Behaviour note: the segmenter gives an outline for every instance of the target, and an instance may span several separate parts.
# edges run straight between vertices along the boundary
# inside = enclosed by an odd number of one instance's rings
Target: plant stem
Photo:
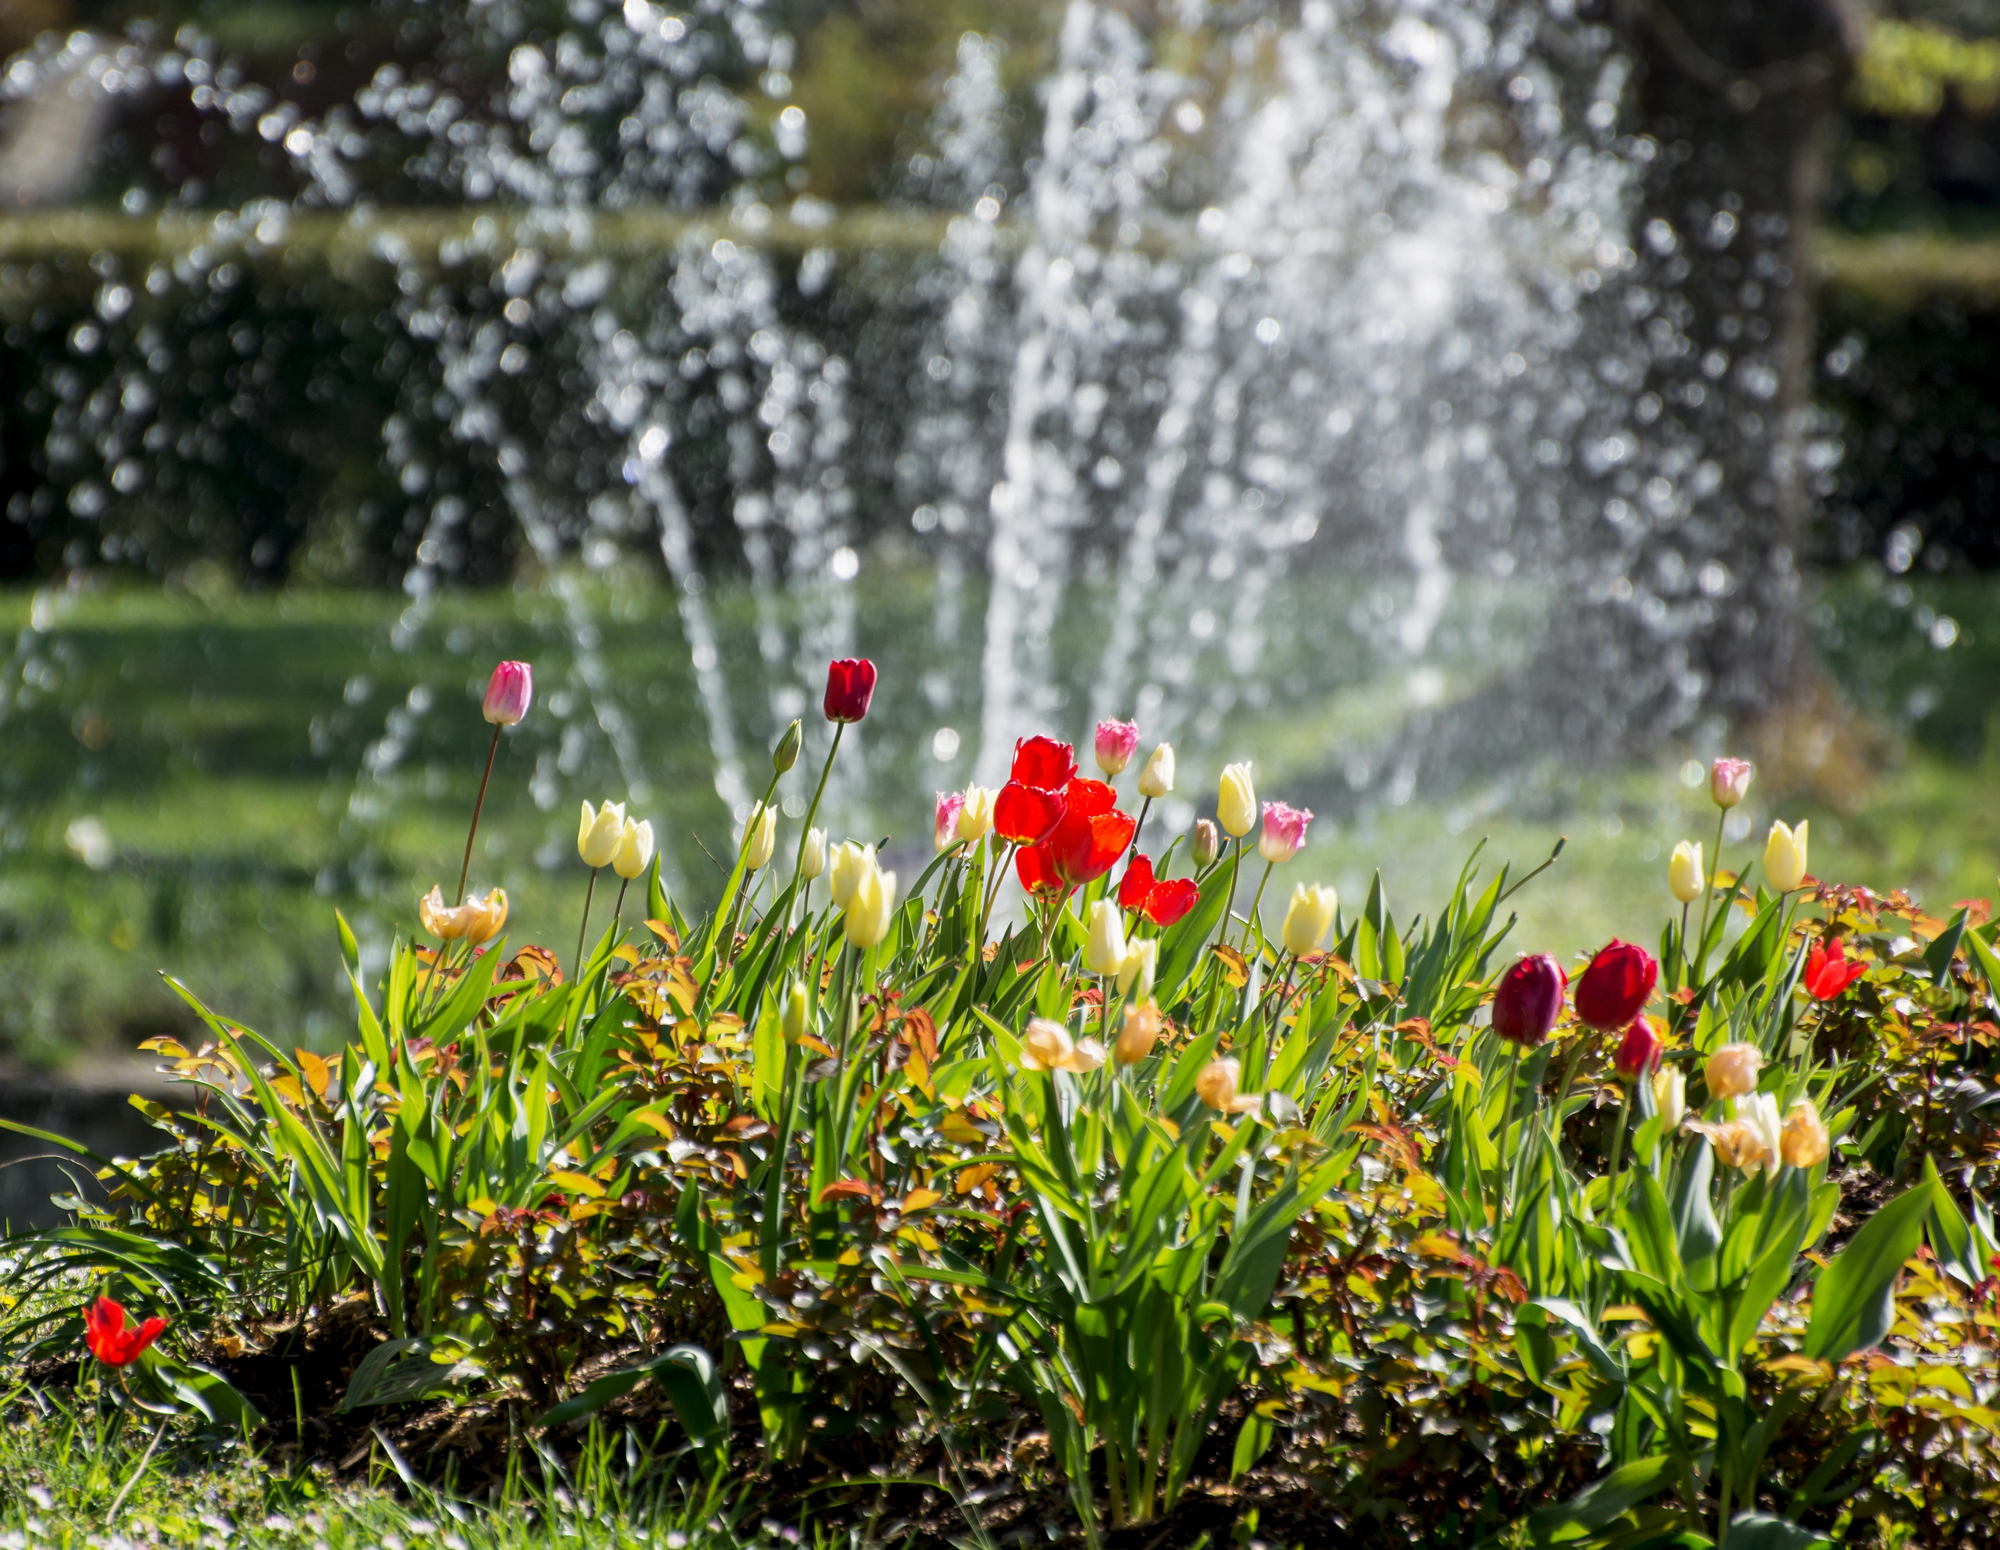
[[[1643,1072],[1627,1090],[1615,1126],[1609,1157],[1608,1180],[1606,1207],[1606,1220],[1610,1221],[1616,1209],[1618,1180],[1624,1143],[1632,1106],[1637,1100],[1637,1081],[1644,1079]]]
[[[621,886],[614,909],[614,939],[622,921],[622,906],[629,884],[630,879],[621,879]]]
[[[1697,955],[1690,958],[1691,972],[1699,980],[1706,953],[1706,934],[1716,888],[1716,878],[1720,868],[1720,855],[1727,809],[1718,811],[1713,854],[1708,858],[1707,875],[1704,880],[1703,907],[1696,945]]]
[[[1226,944],[1228,930],[1233,909],[1233,902],[1240,870],[1240,861],[1244,843],[1243,837],[1236,840],[1235,853],[1232,859],[1231,881],[1225,907],[1224,915],[1219,934],[1219,941]]]
[[[134,1470],[119,1491],[106,1511],[105,1522],[107,1530],[115,1526],[117,1514],[125,1499],[142,1474],[164,1436],[168,1422],[163,1420]]]
[[[1019,844],[1010,841],[994,870],[992,880],[984,899],[973,944],[975,957],[982,955],[992,908]]]
[[[1152,801],[1152,797],[1145,797],[1141,811],[1132,838],[1125,853],[1129,856],[1138,853],[1140,837],[1149,814]]]
[[[1261,938],[1261,928],[1259,922],[1259,910],[1262,895],[1266,887],[1275,863],[1267,862],[1265,870],[1261,877],[1248,912],[1243,942],[1243,946],[1246,953],[1250,945],[1250,937],[1254,929]]]
[[[594,892],[595,879],[600,868],[592,868],[590,875],[579,933],[579,941],[572,978],[573,981],[580,976],[585,942],[587,935],[587,924]]]
[[[501,734],[501,727],[496,723],[469,830],[464,859],[454,907],[464,903],[474,842]]]
[[[796,891],[803,874],[803,860],[812,824],[827,785],[831,769],[845,730],[846,722],[835,722],[836,729],[811,802],[806,812],[796,853],[793,885],[795,892],[794,904],[798,903]],[[775,775],[765,799],[767,804],[775,790],[777,779]],[[787,930],[791,927],[790,906],[788,906]]]
[[[1496,1183],[1495,1237],[1497,1246],[1500,1224],[1505,1215],[1507,1194],[1513,1171],[1508,1162],[1508,1136],[1514,1127],[1521,1100],[1520,1081],[1523,1047],[1517,1042],[1513,1044],[1514,1054],[1509,1083],[1509,1091],[1506,1117],[1499,1138],[1499,1165]]]

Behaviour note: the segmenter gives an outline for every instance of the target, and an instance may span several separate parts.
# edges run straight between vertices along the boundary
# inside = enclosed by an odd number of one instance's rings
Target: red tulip
[[[1843,995],[1852,984],[1866,973],[1866,965],[1859,960],[1846,958],[1843,940],[1836,937],[1815,947],[1808,955],[1803,980],[1809,995],[1820,1001],[1831,1001]]]
[[[1614,939],[1595,956],[1578,981],[1573,999],[1579,1019],[1589,1026],[1602,1031],[1622,1030],[1640,1013],[1652,993],[1658,978],[1658,963],[1644,948]]]
[[[1662,1047],[1661,1038],[1648,1019],[1642,1015],[1636,1018],[1626,1031],[1614,1058],[1614,1069],[1621,1079],[1630,1081],[1650,1072],[1659,1064]]]
[[[1015,863],[1018,879],[1024,891],[1033,897],[1063,897],[1070,890],[1056,874],[1043,848],[1039,846],[1024,846],[1016,852]]]
[[[1136,829],[1136,819],[1116,809],[1116,793],[1103,782],[1080,779],[1070,781],[1066,791],[1066,812],[1040,845],[1052,870],[1070,887],[1078,887],[1105,875],[1130,845]]]
[[[1191,879],[1155,880],[1150,859],[1142,854],[1134,857],[1119,885],[1118,900],[1121,908],[1138,911],[1161,927],[1172,926],[1186,915],[1200,899],[1198,885]]]
[[[1001,789],[995,800],[993,819],[994,831],[1005,840],[1021,845],[1035,845],[1053,830],[1064,814],[1065,800],[1060,790],[1045,790],[1035,786],[1011,781]]]
[[[1560,965],[1551,955],[1541,954],[1522,958],[1500,978],[1492,1005],[1491,1020],[1494,1033],[1504,1040],[1531,1047],[1543,1042],[1561,1014],[1568,977]]]
[[[1009,781],[1049,791],[1062,790],[1076,777],[1077,765],[1071,745],[1041,735],[1018,741]]]
[[[877,678],[876,666],[869,659],[841,659],[830,662],[823,709],[827,720],[840,723],[851,723],[861,721],[867,714]]]
[[[108,1366],[122,1367],[137,1359],[168,1325],[166,1318],[154,1316],[135,1326],[128,1326],[126,1311],[120,1303],[101,1295],[84,1313],[87,1344],[93,1355]]]

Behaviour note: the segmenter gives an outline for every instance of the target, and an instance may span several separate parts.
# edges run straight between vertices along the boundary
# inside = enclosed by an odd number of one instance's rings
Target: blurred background
[[[1672,843],[1711,835],[1702,761],[1727,750],[1759,761],[1724,864],[1742,864],[1771,817],[1811,818],[1813,872],[1948,904],[1993,892],[2000,861],[2000,2],[1792,0],[623,0],[0,0],[0,1058],[82,1082],[141,1038],[190,1026],[163,968],[226,1014],[289,1044],[331,1043],[348,1027],[332,914],[343,910],[377,963],[432,882],[450,884],[486,743],[476,701],[495,659],[534,662],[537,705],[502,747],[473,878],[514,898],[512,937],[570,950],[584,877],[573,847],[578,800],[628,799],[657,826],[670,886],[699,909],[786,720],[808,718],[808,755],[780,791],[795,819],[825,743],[815,706],[829,655],[873,655],[883,683],[830,793],[835,826],[922,866],[933,790],[998,776],[1016,735],[1126,715],[1180,747],[1182,789],[1149,833],[1184,831],[1228,758],[1255,757],[1261,788],[1319,813],[1298,872],[1359,898],[1379,864],[1400,918],[1430,907],[1482,836],[1487,864],[1565,856],[1522,900],[1521,944],[1565,951],[1659,930]],[[15,1083],[45,1108],[82,1088]]]

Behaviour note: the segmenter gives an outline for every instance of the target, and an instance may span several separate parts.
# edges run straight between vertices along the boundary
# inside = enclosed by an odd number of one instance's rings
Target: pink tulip
[[[513,726],[524,718],[531,704],[533,690],[531,664],[519,661],[502,661],[492,672],[481,710],[486,721],[497,726]]]
[[[1105,719],[1096,726],[1094,754],[1097,765],[1106,776],[1115,776],[1125,768],[1135,753],[1139,739],[1139,730],[1136,723]]]
[[[1710,789],[1712,800],[1719,808],[1730,809],[1742,802],[1755,769],[1749,761],[1732,758],[1719,758],[1712,764],[1710,774]]]
[[[1264,803],[1262,810],[1263,826],[1259,841],[1259,854],[1267,863],[1278,864],[1291,860],[1303,845],[1312,814],[1309,810],[1295,809],[1281,802]]]
[[[959,844],[958,822],[966,800],[962,792],[938,792],[936,796],[934,827],[934,847],[940,854]]]

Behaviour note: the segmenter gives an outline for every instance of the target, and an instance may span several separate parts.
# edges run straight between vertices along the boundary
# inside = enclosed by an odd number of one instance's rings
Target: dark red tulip
[[[876,666],[869,659],[841,659],[830,662],[824,702],[824,714],[829,721],[844,723],[859,722],[867,714],[877,680]]]
[[[1560,1016],[1568,979],[1560,964],[1551,955],[1541,954],[1522,958],[1501,976],[1491,1008],[1491,1026],[1498,1037],[1530,1048],[1544,1041]]]
[[[1631,1081],[1649,1073],[1658,1066],[1663,1042],[1649,1019],[1642,1015],[1636,1018],[1626,1031],[1614,1058],[1614,1069],[1621,1079]]]
[[[1054,871],[1042,847],[1038,846],[1025,846],[1016,852],[1015,863],[1018,879],[1024,891],[1033,897],[1056,898],[1066,896],[1069,890]]]
[[[1076,777],[1077,767],[1072,746],[1038,735],[1018,741],[1009,781],[1045,790],[1060,791]]]
[[[994,808],[994,831],[1005,840],[1021,845],[1035,845],[1055,828],[1065,811],[1065,801],[1062,792],[1011,781],[997,795]]]
[[[1119,885],[1118,898],[1121,908],[1138,911],[1158,925],[1164,927],[1173,925],[1186,915],[1200,899],[1198,885],[1191,879],[1156,880],[1148,856],[1135,855]]]
[[[108,1366],[122,1367],[137,1359],[168,1325],[165,1318],[154,1316],[135,1326],[128,1326],[126,1311],[120,1303],[101,1295],[84,1313],[87,1344],[93,1355]]]
[[[1578,981],[1574,996],[1575,1009],[1581,1022],[1600,1031],[1618,1031],[1630,1024],[1649,1000],[1658,978],[1658,963],[1643,947],[1614,939],[1595,956]]]

